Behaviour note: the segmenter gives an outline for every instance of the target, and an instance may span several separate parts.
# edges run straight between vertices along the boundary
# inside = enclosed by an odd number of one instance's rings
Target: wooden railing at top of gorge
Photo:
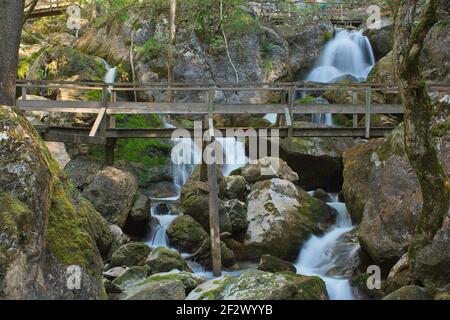
[[[257,115],[276,114],[284,120],[282,125],[279,120],[275,127],[280,129],[280,136],[297,136],[372,137],[383,136],[389,128],[381,128],[371,127],[371,114],[403,114],[403,109],[401,104],[381,104],[374,101],[373,96],[380,93],[395,95],[398,91],[396,85],[363,83],[345,84],[319,84],[303,82],[279,83],[175,83],[169,87],[166,83],[118,83],[114,84],[87,82],[41,81],[19,80],[16,86],[22,90],[22,97],[17,100],[17,107],[24,111],[37,111],[97,114],[97,118],[92,128],[86,133],[87,128],[52,128],[57,132],[63,132],[67,135],[76,135],[79,142],[104,144],[110,138],[169,137],[173,129],[119,129],[115,127],[115,114],[162,114],[203,115],[211,119],[216,114],[253,114]],[[150,92],[196,92],[199,102],[143,102],[117,101],[117,92],[127,93],[143,91]],[[294,115],[308,115],[320,113],[343,114],[353,115],[353,128],[326,127],[304,128],[295,128]],[[49,90],[101,91],[100,101],[68,101],[32,99],[26,94],[37,88]],[[216,92],[228,93],[251,92],[267,92],[276,97],[271,103],[245,102],[215,101]],[[335,92],[347,95],[349,103],[313,104],[298,98],[300,92],[305,96],[324,92]],[[439,83],[428,83],[428,89],[441,96],[449,93],[450,85]],[[359,127],[358,115],[365,115],[364,127]],[[64,135],[48,134],[48,138],[56,139]]]

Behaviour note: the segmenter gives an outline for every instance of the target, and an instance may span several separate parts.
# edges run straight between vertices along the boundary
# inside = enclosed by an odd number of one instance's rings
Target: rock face
[[[386,266],[385,273],[402,257],[410,243],[415,230],[422,201],[420,189],[417,179],[405,155],[403,148],[403,138],[401,130],[396,130],[387,137],[383,139],[372,140],[368,143],[357,145],[344,153],[344,179],[343,192],[352,220],[356,223],[360,222],[359,231],[359,238],[362,247],[376,263]],[[449,157],[450,143],[444,139],[437,143],[437,150],[446,171],[448,175],[450,171]]]
[[[286,271],[296,273],[297,271],[295,267],[295,266],[288,262],[282,260],[276,257],[269,255],[263,255],[260,260],[258,267],[258,270],[264,271],[271,272],[273,273]]]
[[[333,276],[342,276],[348,278],[357,274],[362,271],[364,266],[365,258],[360,246],[357,233],[357,228],[355,228],[348,232],[343,234],[336,240],[336,244],[331,253],[330,256],[335,258],[334,259],[333,263],[334,267],[326,273]]]
[[[363,33],[369,38],[375,58],[377,61],[384,57],[388,52],[392,50],[393,46],[393,24],[391,20],[387,19],[381,19],[381,28],[377,29],[369,29]]]
[[[0,191],[0,270],[0,297],[8,299],[101,299],[106,297],[102,281],[103,262],[97,245],[97,241],[106,247],[111,236],[105,223],[100,222],[102,218],[87,201],[83,200],[63,176],[57,163],[53,160],[44,144],[29,123],[9,107],[0,106]],[[74,265],[82,273],[81,290],[67,290],[67,276],[69,271],[68,267]]]
[[[333,214],[332,210],[324,203],[310,196],[304,191],[298,188],[290,181],[278,179],[272,179],[258,182],[254,184],[248,197],[248,206],[247,217],[249,224],[243,244],[244,256],[252,260],[257,260],[264,254],[270,254],[282,259],[295,259],[303,242],[312,232],[320,232],[319,225],[321,221]]]
[[[143,266],[151,250],[145,243],[137,242],[133,242],[124,245],[118,248],[112,255],[110,263],[111,267],[122,266],[122,267],[126,266],[130,267],[135,266]]]
[[[188,295],[187,300],[327,300],[328,296],[324,282],[318,277],[309,277],[298,275],[291,273],[280,273],[276,274],[255,270],[246,272],[237,278],[226,276],[205,282],[194,290]]]
[[[340,191],[342,184],[342,173],[343,169],[342,160],[342,155],[344,151],[355,144],[354,139],[346,138],[287,138],[280,141],[280,156],[293,170],[299,174],[299,178],[298,185],[306,190],[312,190],[320,188],[330,191]]]
[[[448,267],[450,264],[450,213],[444,220],[442,228],[437,232],[431,244],[418,251],[414,269],[414,274],[415,278],[420,280],[426,287],[437,288],[442,288],[448,284],[450,279],[450,271]]]
[[[70,178],[74,182],[76,187],[81,191],[89,185],[92,181],[95,176],[100,172],[102,168],[102,164],[89,158],[86,156],[80,156],[71,160],[66,166],[64,171]]]
[[[241,174],[247,182],[253,183],[258,181],[267,180],[274,178],[278,178],[290,181],[291,182],[297,182],[299,178],[298,174],[291,169],[286,163],[286,162],[278,158],[270,157],[266,157],[249,163],[242,168],[241,169]]]
[[[194,220],[191,216],[187,215],[180,215],[173,221],[167,230],[167,234],[170,240],[170,244],[183,251],[188,252],[193,252],[198,249],[204,240],[208,238],[208,234],[198,222]]]
[[[82,195],[92,202],[97,210],[112,224],[116,224],[120,227],[124,226],[133,204],[135,195],[138,189],[136,178],[130,173],[119,170],[113,167],[106,167],[93,178],[91,183],[85,188]]]

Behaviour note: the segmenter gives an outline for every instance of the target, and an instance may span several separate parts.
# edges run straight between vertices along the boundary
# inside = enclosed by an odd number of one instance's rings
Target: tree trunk
[[[2,14],[0,21],[0,105],[15,105],[15,83],[17,75],[18,54],[20,42],[22,25],[24,14],[24,0],[17,0],[13,1],[9,0],[0,0],[0,11]]]
[[[171,88],[174,82],[174,55],[176,40],[176,27],[175,23],[176,19],[176,0],[170,0],[170,4],[169,27],[169,37],[168,60],[168,81],[167,102],[173,102],[173,93]]]
[[[394,69],[404,110],[404,139],[406,154],[419,181],[423,198],[423,205],[419,217],[419,221],[415,235],[409,249],[409,254],[411,273],[414,274],[415,259],[417,252],[432,241],[436,233],[442,225],[443,219],[448,212],[450,203],[450,191],[448,187],[448,178],[438,158],[433,137],[430,131],[433,109],[433,104],[426,91],[425,82],[421,75],[419,68],[419,60],[425,39],[429,31],[436,22],[436,14],[440,0],[428,0],[424,6],[416,24],[416,0],[401,0],[395,14],[394,35]]]

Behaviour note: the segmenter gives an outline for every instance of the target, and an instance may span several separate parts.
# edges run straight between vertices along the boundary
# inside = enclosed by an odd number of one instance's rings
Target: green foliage
[[[310,104],[312,104],[314,102],[315,98],[311,96],[306,96],[304,97],[300,99],[299,99],[297,103],[305,105]]]
[[[142,47],[138,47],[136,48],[137,52],[138,52],[149,58],[155,58],[159,56],[162,56],[167,50],[167,44],[163,42],[159,41],[154,37],[150,37]]]

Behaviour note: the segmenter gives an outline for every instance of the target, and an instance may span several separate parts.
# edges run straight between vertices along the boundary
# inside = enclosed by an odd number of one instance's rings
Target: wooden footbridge
[[[96,114],[96,120],[91,128],[60,127],[37,128],[44,140],[85,144],[93,143],[105,145],[106,163],[111,165],[114,160],[114,147],[117,139],[126,138],[170,138],[174,128],[158,129],[149,128],[141,129],[116,129],[115,116],[120,114],[205,115],[205,121],[211,143],[215,142],[215,129],[223,131],[231,128],[214,128],[213,118],[214,114],[244,114],[261,115],[271,113],[278,114],[277,124],[271,129],[276,129],[281,137],[363,137],[367,138],[382,136],[391,129],[372,127],[370,119],[372,114],[403,114],[402,105],[380,104],[373,103],[372,94],[376,92],[397,93],[397,88],[392,85],[359,84],[347,85],[322,85],[305,83],[217,84],[174,84],[170,87],[165,84],[127,84],[83,83],[44,81],[20,81],[16,84],[22,91],[22,99],[16,100],[17,107],[24,111],[39,111]],[[198,188],[209,193],[209,206],[212,266],[214,275],[220,277],[222,268],[221,255],[221,237],[219,225],[219,204],[215,149],[212,147],[210,162],[206,166],[208,183],[199,182]],[[117,101],[117,93],[130,91],[195,92],[204,97],[204,102],[133,102]],[[350,128],[321,127],[309,128],[295,128],[294,116],[312,114],[316,113],[353,114],[354,127]],[[65,89],[85,91],[90,90],[101,90],[101,101],[64,101],[27,99],[27,92],[37,88],[58,90]],[[230,93],[266,91],[280,95],[280,103],[252,103],[216,102],[215,98],[218,91]],[[314,94],[334,90],[347,92],[352,99],[352,104],[302,104],[295,100],[298,92]],[[449,92],[449,85],[429,85],[430,90],[441,94]],[[358,116],[361,114],[365,115],[365,127],[358,127]],[[357,100],[364,95],[364,101]],[[245,130],[249,128],[234,128]],[[268,130],[268,137],[272,133]]]
[[[26,0],[25,10],[28,12],[30,10],[29,18],[40,18],[44,17],[60,15],[66,13],[67,9],[69,6],[77,3],[77,1],[61,0],[38,0],[34,6],[33,0]]]

